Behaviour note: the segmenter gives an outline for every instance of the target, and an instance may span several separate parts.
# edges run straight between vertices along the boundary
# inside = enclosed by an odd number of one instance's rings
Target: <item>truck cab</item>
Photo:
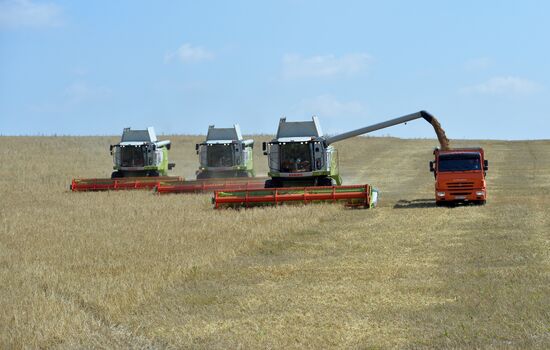
[[[115,170],[111,175],[112,178],[152,176],[166,176],[168,171],[176,165],[168,162],[168,151],[171,145],[170,140],[158,141],[155,131],[152,126],[144,130],[133,130],[130,128],[124,128],[120,143],[110,146],[111,155],[113,156],[113,169]]]
[[[215,125],[210,125],[207,134],[206,140],[196,145],[196,151],[199,156],[199,168],[196,173],[196,179],[240,177],[254,177],[253,160],[253,149],[254,141],[250,139],[243,139],[239,125],[235,124],[232,128],[216,128]]]
[[[445,150],[437,148],[433,152],[435,159],[430,162],[430,171],[434,173],[435,181],[435,193],[436,205],[440,206],[445,205],[451,205],[459,203],[472,203],[481,205],[485,204],[487,199],[486,176],[488,169],[488,162],[485,158],[484,150],[481,148],[460,148]]]

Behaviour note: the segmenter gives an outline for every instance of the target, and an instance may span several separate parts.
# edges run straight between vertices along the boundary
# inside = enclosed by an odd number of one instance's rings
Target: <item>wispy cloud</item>
[[[194,46],[188,43],[185,43],[176,50],[166,54],[164,60],[166,64],[175,60],[185,63],[199,62],[204,61],[211,60],[214,58],[214,54],[206,49],[202,47],[198,46]]]
[[[317,115],[326,118],[338,118],[358,116],[359,115],[365,113],[366,109],[359,101],[341,101],[329,94],[325,94],[310,98],[303,99],[297,106],[296,111],[301,114]]]
[[[89,73],[88,69],[84,67],[78,66],[76,66],[69,70],[70,74],[71,74],[78,77],[83,77],[88,75]]]
[[[487,57],[477,57],[479,58],[474,58],[469,60],[464,63],[464,69],[471,71],[483,70],[489,68],[493,63],[492,59],[491,59]]]
[[[84,81],[75,81],[69,85],[63,90],[58,93],[54,98],[49,98],[47,102],[37,103],[29,105],[28,110],[33,113],[64,113],[81,109],[87,109],[91,107],[99,106],[103,103],[108,102],[113,96],[113,91],[109,88],[105,86],[91,84]]]
[[[0,2],[0,26],[6,28],[39,27],[54,27],[62,25],[62,11],[61,7],[53,3],[38,3],[28,0],[5,0]]]
[[[539,91],[543,88],[541,85],[533,81],[518,77],[507,76],[503,77],[494,77],[480,84],[470,86],[460,89],[460,92],[467,94],[496,95],[530,95]]]
[[[286,79],[317,77],[350,76],[365,70],[372,60],[371,56],[365,53],[359,53],[355,54],[349,54],[338,57],[334,55],[322,55],[306,57],[296,54],[285,54],[282,59],[283,69],[282,75]]]
[[[110,97],[112,93],[111,89],[101,86],[92,85],[88,83],[79,81],[80,82],[75,82],[70,85],[65,89],[64,93],[67,105],[75,105],[80,104],[86,102],[96,102],[103,99]]]

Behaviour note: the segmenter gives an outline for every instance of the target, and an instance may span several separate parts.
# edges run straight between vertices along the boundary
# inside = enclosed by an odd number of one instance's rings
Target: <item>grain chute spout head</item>
[[[429,113],[425,111],[421,111],[422,116],[425,120],[431,124],[434,129],[435,132],[439,142],[441,150],[449,150],[450,148],[450,142],[446,135],[446,134],[440,123],[436,117]]]
[[[431,124],[433,119],[435,117],[428,112],[424,110],[423,110],[419,112],[421,114],[422,118],[424,118],[427,122]]]

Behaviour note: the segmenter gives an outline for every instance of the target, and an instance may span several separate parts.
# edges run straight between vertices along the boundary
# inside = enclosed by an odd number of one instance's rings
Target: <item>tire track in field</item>
[[[438,208],[409,210],[407,214],[387,207],[371,211],[355,210],[338,210],[317,226],[306,231],[290,232],[283,238],[265,241],[259,251],[246,256],[241,256],[219,265],[201,269],[196,278],[167,291],[162,299],[175,300],[177,294],[186,305],[179,305],[182,316],[175,328],[187,326],[191,329],[198,328],[195,339],[206,347],[217,347],[221,344],[238,344],[238,339],[247,339],[251,347],[306,347],[312,348],[337,346],[346,348],[389,345],[401,347],[403,336],[409,332],[403,324],[403,318],[395,316],[395,309],[406,308],[411,298],[422,304],[442,303],[441,298],[433,293],[421,294],[416,290],[400,286],[403,279],[415,280],[416,285],[422,283],[418,276],[408,277],[408,273],[416,273],[420,269],[427,269],[419,277],[431,276],[433,262],[442,251],[436,247],[425,254],[417,250],[436,239],[419,230],[426,215],[412,215]],[[431,220],[429,226],[433,233],[451,221],[452,210],[443,210],[436,220]],[[388,338],[384,341],[379,334],[381,329]],[[365,333],[370,334],[366,339],[360,337]]]
[[[340,169],[346,184],[351,184],[367,182],[371,181],[370,177],[370,173],[374,172],[375,173],[388,158],[391,153],[396,151],[392,148],[388,147],[387,141],[383,142],[377,138],[368,138],[364,140],[359,139],[363,143],[361,149],[366,149],[365,153],[358,155],[351,149],[350,144],[353,141],[346,141],[338,152],[348,152],[352,154],[351,160],[345,160],[351,156],[342,156],[344,164],[353,164],[353,167],[342,165]]]
[[[352,153],[355,157],[350,159],[354,162],[362,165],[353,175],[354,182],[367,182],[380,190],[381,194],[380,206],[392,206],[401,200],[407,200],[412,202],[420,200],[424,202],[429,201],[432,197],[433,176],[427,169],[427,164],[431,157],[433,140],[411,140],[375,138],[365,140],[365,144],[360,145],[362,150],[369,150],[360,156]],[[354,150],[346,150],[352,152]]]
[[[87,338],[88,343],[84,346],[113,348],[111,347],[121,347],[145,349],[151,349],[164,348],[164,346],[141,335],[135,335],[132,331],[122,324],[115,324],[111,322],[105,314],[97,305],[87,302],[77,295],[73,295],[70,293],[64,292],[58,289],[49,287],[45,282],[39,286],[41,292],[58,300],[63,304],[71,305],[86,314],[89,320],[87,320],[91,329],[98,325],[100,332],[104,333],[95,338]],[[56,347],[63,347],[63,344],[71,339],[63,339],[55,344]],[[67,344],[67,346],[72,347],[71,345]]]

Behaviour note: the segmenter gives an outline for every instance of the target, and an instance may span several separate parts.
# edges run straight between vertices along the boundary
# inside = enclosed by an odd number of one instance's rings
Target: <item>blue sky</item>
[[[550,1],[319,1],[294,0],[268,1],[112,1],[0,0],[0,135],[91,135],[120,134],[122,128],[155,126],[158,133],[204,134],[209,124],[224,126],[239,122],[244,133],[275,133],[280,116],[298,120],[318,116],[326,133],[342,132],[424,109],[436,115],[451,138],[486,139],[550,139],[550,20]],[[403,137],[435,137],[430,126],[421,120],[375,133]]]

